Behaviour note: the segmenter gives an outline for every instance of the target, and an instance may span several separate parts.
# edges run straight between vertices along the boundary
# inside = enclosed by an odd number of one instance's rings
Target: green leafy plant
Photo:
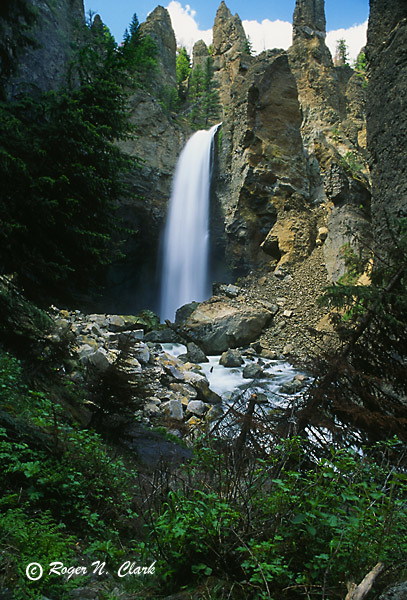
[[[357,178],[359,173],[363,170],[363,164],[361,163],[359,158],[356,152],[352,151],[348,151],[345,155],[341,157],[341,163],[347,173],[351,175],[353,178]]]
[[[398,449],[397,440],[375,448],[370,456],[343,449],[329,451],[325,457],[312,459],[303,439],[291,438],[273,446],[265,459],[247,458],[244,468],[227,451],[217,452],[216,445],[210,442],[199,451],[195,460],[185,468],[186,478],[181,478],[182,484],[170,492],[167,501],[148,520],[150,546],[160,564],[159,575],[169,591],[191,582],[194,577],[214,576],[237,582],[250,598],[312,598],[329,597],[344,593],[344,579],[360,580],[380,559],[387,564],[396,564],[407,551],[406,537],[407,519],[403,511],[406,500],[407,478],[402,469],[395,469],[385,462],[376,462],[374,454]]]
[[[220,108],[219,95],[213,77],[213,60],[211,56],[208,56],[203,69],[199,63],[192,71],[189,80],[188,99],[191,104],[189,115],[189,123],[196,129],[207,127],[209,123],[213,123],[219,116],[220,112]]]
[[[98,551],[116,559],[121,556],[121,540],[131,539],[136,514],[135,489],[136,473],[125,466],[122,459],[112,457],[100,436],[93,432],[74,426],[62,406],[48,398],[46,393],[30,389],[23,380],[23,370],[20,362],[8,353],[0,352],[0,484],[3,491],[1,506],[4,519],[0,521],[0,540],[7,558],[5,571],[0,571],[0,582],[5,585],[17,580],[22,598],[35,597],[36,589],[46,593],[62,589],[62,581],[55,583],[55,578],[44,577],[39,584],[31,584],[25,576],[26,563],[37,562],[45,565],[54,560],[64,560],[72,556],[72,540],[85,540],[90,552]],[[40,536],[36,528],[44,530]],[[65,585],[64,594],[70,588]]]

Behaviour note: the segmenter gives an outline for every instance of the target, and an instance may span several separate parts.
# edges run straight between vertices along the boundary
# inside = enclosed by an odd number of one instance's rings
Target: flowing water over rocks
[[[77,417],[85,426],[95,423],[104,428],[113,429],[126,444],[151,461],[152,447],[157,442],[157,451],[170,451],[139,427],[161,427],[190,443],[198,432],[209,431],[218,420],[223,421],[223,435],[233,434],[234,429],[229,420],[224,419],[232,407],[244,413],[246,400],[255,394],[257,403],[266,414],[277,409],[284,409],[309,383],[307,376],[282,360],[262,357],[249,347],[226,351],[222,356],[206,356],[192,345],[158,343],[144,340],[144,331],[139,326],[137,317],[99,314],[86,315],[78,311],[70,311],[54,309],[55,330],[52,335],[55,341],[65,336],[69,337],[72,349],[71,371],[65,375],[74,383],[89,386],[96,391],[92,402],[88,402]],[[226,366],[231,353],[239,357],[240,366]],[[190,352],[202,363],[191,362]],[[142,446],[145,436],[149,451]]]

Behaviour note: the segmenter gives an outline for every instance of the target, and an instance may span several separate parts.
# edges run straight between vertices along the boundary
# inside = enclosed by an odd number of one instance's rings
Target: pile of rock
[[[209,383],[197,363],[207,360],[205,354],[193,343],[188,344],[187,352],[182,358],[177,358],[165,352],[160,344],[144,340],[144,331],[140,328],[137,317],[130,316],[95,314],[87,315],[78,311],[54,310],[55,330],[53,334],[54,342],[67,335],[73,350],[74,366],[69,376],[73,381],[86,383],[89,379],[102,376],[110,369],[114,369],[125,375],[130,389],[134,386],[135,400],[140,401],[139,390],[142,381],[144,396],[139,403],[140,409],[134,413],[134,418],[145,424],[166,424],[173,426],[185,424],[189,427],[194,427],[207,419],[211,419],[222,412],[220,405],[222,399],[209,388]]]

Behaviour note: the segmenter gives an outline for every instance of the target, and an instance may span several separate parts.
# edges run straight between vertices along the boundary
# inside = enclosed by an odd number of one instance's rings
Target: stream
[[[312,381],[306,373],[297,369],[287,362],[282,360],[274,360],[262,358],[256,355],[248,356],[242,353],[244,363],[238,367],[225,367],[219,363],[220,355],[208,356],[208,362],[200,363],[201,372],[208,379],[210,389],[221,397],[224,405],[231,405],[239,396],[244,401],[253,394],[257,395],[259,404],[266,404],[270,408],[285,408],[292,399],[299,394]],[[186,352],[186,346],[179,344],[168,344],[162,344],[163,349],[173,356],[177,357]],[[261,374],[253,379],[244,377],[243,373],[246,366],[255,362],[262,370]]]

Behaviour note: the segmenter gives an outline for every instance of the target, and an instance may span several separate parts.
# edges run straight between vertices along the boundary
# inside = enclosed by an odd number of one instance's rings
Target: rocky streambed
[[[69,339],[72,351],[72,360],[65,376],[74,383],[86,385],[96,390],[91,400],[86,402],[81,418],[91,424],[94,419],[116,425],[116,435],[133,439],[130,446],[140,434],[140,427],[164,427],[170,433],[191,442],[199,432],[207,431],[227,414],[231,406],[237,403],[242,411],[249,396],[255,394],[258,402],[267,412],[283,406],[308,383],[309,379],[284,360],[270,351],[259,353],[258,343],[248,341],[261,331],[261,326],[257,325],[244,328],[244,320],[256,313],[260,324],[269,318],[270,309],[246,307],[242,312],[235,306],[226,312],[227,301],[215,300],[211,303],[217,307],[206,324],[206,332],[214,341],[215,350],[220,348],[220,339],[226,348],[223,352],[207,356],[195,342],[186,340],[185,345],[179,344],[188,330],[187,325],[179,326],[179,334],[169,327],[145,334],[136,316],[95,314],[53,309],[55,329],[52,335],[54,341],[65,336]],[[111,384],[112,380],[122,382],[114,389]],[[238,348],[227,348],[228,342],[235,346],[241,344]],[[206,307],[198,306],[206,313]],[[104,405],[100,399],[105,396]]]

